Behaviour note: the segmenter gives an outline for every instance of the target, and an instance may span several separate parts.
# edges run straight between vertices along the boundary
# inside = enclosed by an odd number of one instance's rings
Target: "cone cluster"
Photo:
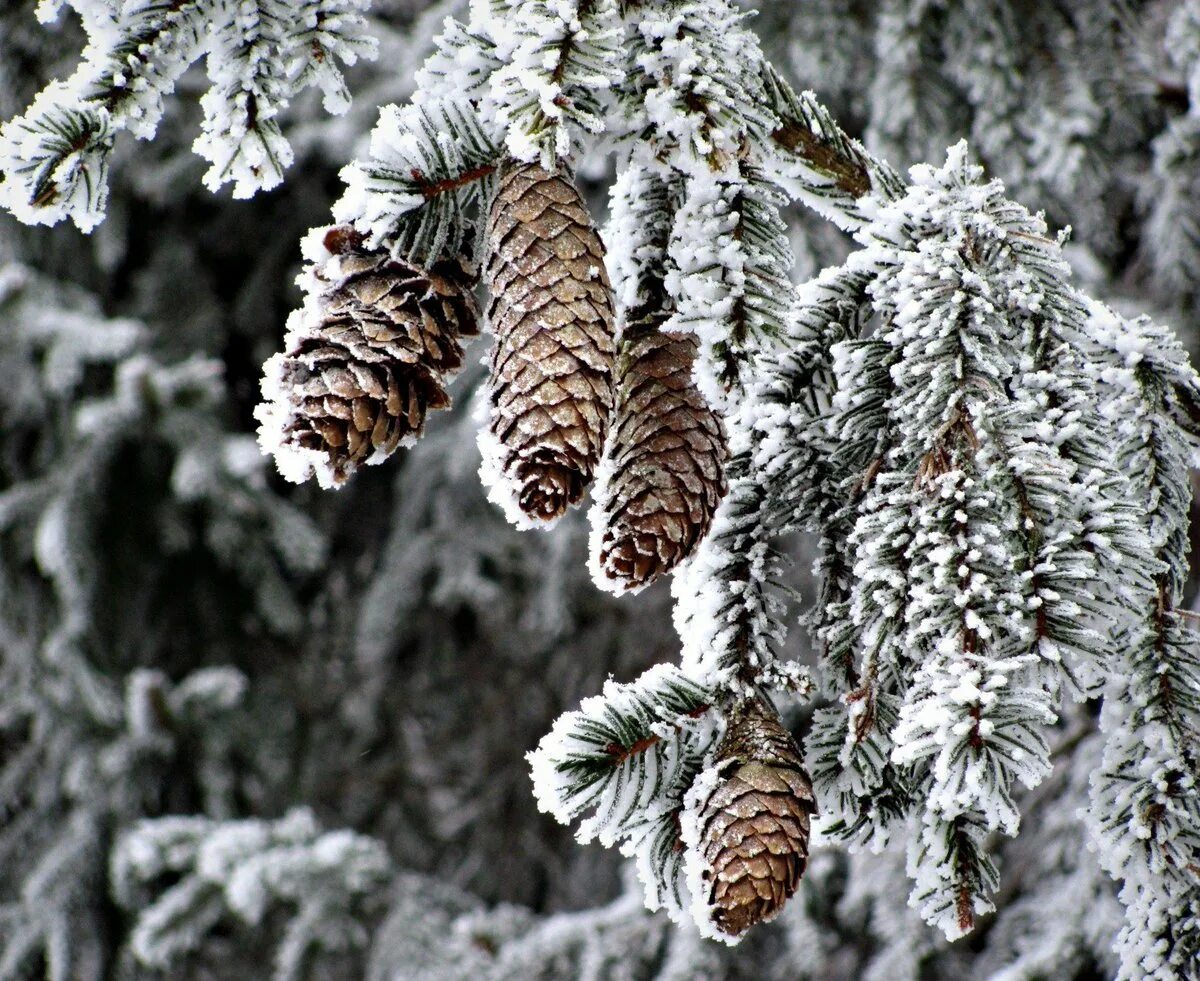
[[[701,845],[710,907],[715,925],[727,935],[738,936],[756,924],[773,918],[796,890],[807,863],[811,816],[817,811],[811,785],[796,744],[771,707],[755,699],[736,706],[731,714],[724,740],[718,749],[717,763],[722,779],[701,811]]]
[[[597,473],[614,416],[603,491],[594,511],[597,577],[616,591],[638,590],[678,567],[707,535],[727,486],[725,468],[729,454],[722,422],[694,383],[697,338],[663,329],[672,321],[671,301],[664,284],[669,224],[659,214],[663,242],[639,245],[637,299],[616,342],[614,301],[600,238],[575,183],[563,172],[509,159],[499,170],[487,222],[485,249],[489,326],[494,336],[487,390],[491,412],[482,439],[485,475],[517,521],[553,522],[581,499]],[[343,483],[362,464],[379,462],[422,434],[429,411],[450,406],[447,383],[463,363],[463,340],[479,329],[470,263],[456,258],[421,268],[382,249],[369,249],[353,227],[335,227],[326,232],[323,259],[307,270],[308,301],[290,323],[284,350],[267,363],[260,433],[286,476],[299,481],[315,474],[325,487]],[[814,795],[798,749],[771,705],[756,697],[734,704],[715,761],[718,782],[698,811],[698,845],[686,853],[690,871],[699,857],[705,899],[716,928],[733,937],[776,915],[796,890],[806,866]],[[656,247],[658,259],[641,254]]]
[[[724,467],[728,452],[721,421],[696,387],[692,373],[698,346],[693,335],[669,333],[660,329],[669,317],[661,302],[634,312],[622,333],[618,359],[616,419],[609,454],[611,474],[603,506],[603,529],[597,561],[607,580],[617,591],[642,589],[676,567],[708,533],[716,509],[726,490]]]
[[[364,250],[359,236],[350,229],[334,228],[325,236],[325,246],[334,257],[313,272],[317,292],[298,327],[289,334],[287,350],[276,366],[275,390],[288,400],[290,412],[282,434],[283,445],[326,455],[331,484],[343,483],[362,462],[380,460],[422,434],[428,411],[450,406],[446,386],[463,361],[462,339],[478,333],[478,318],[470,274],[461,262],[443,262],[424,270],[391,257],[387,252]]]
[[[489,325],[495,336],[489,384],[491,415],[489,430],[500,458],[494,463],[520,511],[530,520],[552,522],[581,499],[598,466],[613,404],[614,307],[602,244],[578,190],[567,177],[534,164],[510,162],[502,169],[488,224]]]

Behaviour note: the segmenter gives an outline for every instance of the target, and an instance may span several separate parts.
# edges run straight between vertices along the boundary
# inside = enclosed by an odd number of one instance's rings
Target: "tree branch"
[[[605,751],[611,758],[611,763],[614,767],[619,766],[631,758],[648,750],[661,741],[664,738],[656,733],[635,741],[627,747],[616,743],[610,743],[605,747]],[[699,718],[713,707],[709,704],[702,704],[684,714],[688,718]]]
[[[417,185],[420,192],[427,201],[441,194],[455,190],[473,182],[488,177],[497,170],[497,163],[489,163],[472,168],[454,176],[437,181],[429,182],[421,170],[414,168],[411,172],[410,176]]]
[[[870,173],[862,162],[840,153],[836,147],[797,120],[785,120],[783,124],[772,133],[772,139],[781,147],[791,153],[802,158],[812,169],[832,177],[838,189],[856,199],[867,195],[872,189]]]
[[[857,141],[848,136],[810,91],[799,95],[772,65],[764,62],[762,73],[764,91],[771,110],[780,123],[770,135],[774,147],[801,163],[814,177],[788,174],[784,177],[798,179],[807,204],[844,228],[859,227],[868,220],[857,208],[857,201],[872,194],[888,201],[904,195],[907,184],[887,163],[873,156]]]

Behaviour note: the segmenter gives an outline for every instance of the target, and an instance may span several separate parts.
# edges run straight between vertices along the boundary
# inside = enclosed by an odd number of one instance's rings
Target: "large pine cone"
[[[708,533],[716,509],[726,490],[724,467],[728,452],[721,421],[694,384],[692,373],[698,345],[693,335],[664,333],[660,328],[670,315],[660,307],[637,311],[623,330],[619,351],[615,432],[609,450],[611,473],[602,505],[603,530],[597,558],[606,582],[616,590],[639,590],[675,568]]]
[[[488,226],[489,325],[496,338],[491,361],[490,389],[491,405],[490,439],[484,439],[485,469],[495,471],[490,477],[527,518],[553,522],[581,498],[598,465],[612,405],[613,330],[614,308],[602,245],[577,188],[565,177],[532,164],[508,163],[502,171]]]
[[[708,899],[717,928],[735,937],[760,922],[773,918],[796,890],[807,863],[811,815],[816,811],[811,782],[805,771],[798,748],[772,708],[755,699],[735,707],[717,757],[722,780],[705,805],[701,815],[701,846],[709,889]]]
[[[280,452],[298,451],[304,462],[289,476],[305,477],[315,470],[323,486],[340,485],[363,462],[381,462],[401,444],[414,441],[423,433],[427,412],[451,405],[445,386],[463,362],[461,338],[477,334],[477,312],[471,279],[462,263],[446,261],[426,271],[392,258],[387,252],[364,250],[356,233],[338,227],[326,234],[325,245],[334,257],[311,271],[310,285],[315,293],[293,322],[285,352],[270,361],[263,392],[284,403]]]

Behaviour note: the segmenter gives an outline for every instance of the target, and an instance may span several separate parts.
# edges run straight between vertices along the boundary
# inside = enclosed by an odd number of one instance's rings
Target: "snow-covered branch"
[[[143,140],[153,138],[177,82],[191,65],[204,57],[210,86],[200,101],[205,118],[194,149],[211,164],[204,181],[213,191],[230,182],[237,198],[279,185],[293,155],[279,120],[290,101],[304,88],[319,87],[329,112],[344,112],[350,100],[339,66],[373,56],[376,44],[364,33],[366,0],[141,0],[115,5],[93,0],[73,0],[89,36],[80,65],[67,81],[53,83],[39,95],[27,112],[0,128],[0,203],[25,222],[50,225],[69,217],[86,232],[104,218],[109,162],[117,135],[124,130]]]

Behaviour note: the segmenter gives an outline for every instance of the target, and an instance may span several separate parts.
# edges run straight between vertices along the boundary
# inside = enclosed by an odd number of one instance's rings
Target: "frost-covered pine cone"
[[[568,178],[535,165],[511,162],[504,167],[488,224],[489,325],[495,337],[490,376],[491,422],[481,440],[486,480],[492,485],[493,495],[517,520],[553,521],[581,499],[598,466],[613,401],[614,307],[602,244],[579,192]]]
[[[616,591],[641,589],[675,568],[708,532],[716,508],[726,489],[724,466],[728,452],[720,416],[711,409],[693,381],[692,373],[698,346],[693,334],[664,333],[660,328],[669,316],[661,304],[652,304],[632,313],[622,333],[617,362],[617,404],[613,437],[609,449],[609,478],[595,518],[603,524],[597,558],[603,585]]]
[[[732,712],[725,736],[716,756],[721,780],[700,814],[700,841],[709,891],[707,898],[717,928],[736,937],[758,923],[773,918],[796,890],[808,860],[810,817],[816,811],[812,785],[795,743],[773,709],[755,699],[738,705]]]
[[[325,234],[324,244],[331,258],[311,271],[313,294],[303,310],[296,313],[283,352],[268,361],[262,390],[269,403],[261,408],[264,437],[278,440],[273,448],[282,472],[299,481],[315,472],[324,487],[343,483],[362,462],[382,462],[402,443],[421,437],[428,411],[451,405],[445,386],[463,362],[461,339],[478,333],[478,318],[469,274],[460,263],[444,262],[426,271],[391,257],[386,251],[367,251],[353,230],[338,227]]]

